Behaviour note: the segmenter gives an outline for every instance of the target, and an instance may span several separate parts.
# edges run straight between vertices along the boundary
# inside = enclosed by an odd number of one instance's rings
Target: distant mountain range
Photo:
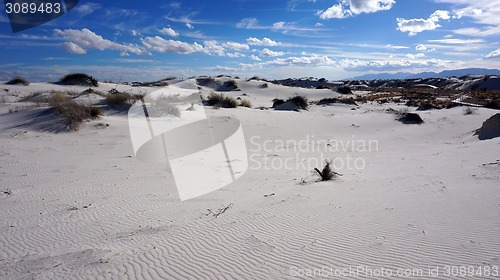
[[[456,76],[473,75],[500,75],[500,70],[494,69],[472,68],[465,68],[467,69],[450,70],[446,70],[438,73],[434,72],[423,72],[415,74],[411,73],[400,72],[391,74],[391,73],[368,74],[348,79],[346,80],[379,80],[407,79],[424,78],[440,78]]]

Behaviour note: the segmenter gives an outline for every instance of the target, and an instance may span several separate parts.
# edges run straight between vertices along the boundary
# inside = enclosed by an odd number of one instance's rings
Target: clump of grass
[[[60,79],[58,83],[60,84],[67,85],[74,85],[89,86],[98,87],[98,81],[91,76],[87,74],[83,73],[72,73],[74,74],[69,74]]]
[[[261,88],[268,88],[268,83],[264,83],[259,86]]]
[[[341,86],[336,89],[336,90],[338,93],[345,94],[352,94],[352,89],[351,91],[350,87],[346,86]]]
[[[90,105],[84,104],[71,100],[66,96],[62,94],[53,94],[49,99],[49,105],[53,108],[55,112],[65,120],[67,125],[70,130],[78,130],[79,127],[84,121],[98,118],[102,113],[100,108]]]
[[[149,110],[149,114],[153,117],[160,117],[173,116],[180,117],[181,113],[179,109],[175,104],[176,103],[172,101],[174,97],[168,96],[162,96],[158,98],[157,98],[151,102],[151,105]]]
[[[19,85],[28,86],[29,84],[29,82],[25,79],[21,77],[14,77],[14,78],[7,82],[6,84],[9,85]]]
[[[250,108],[252,107],[252,105],[250,101],[246,99],[242,99],[240,103],[240,106]]]
[[[210,106],[214,106],[216,108],[235,108],[239,105],[236,99],[232,97],[226,96],[222,94],[218,94],[214,92],[210,92],[212,93],[208,96],[207,104]]]
[[[295,96],[290,98],[286,101],[290,101],[293,102],[296,106],[300,108],[300,109],[307,110],[309,105],[308,102],[307,98],[306,98],[302,96],[297,95]]]
[[[231,79],[232,80],[229,80],[225,82],[224,82],[223,86],[227,88],[233,89],[233,90],[238,88],[238,86],[235,80]]]
[[[324,167],[321,171],[317,168],[314,168],[315,171],[320,175],[321,181],[329,181],[335,178],[339,175],[342,175],[332,170],[330,166],[331,163],[327,161],[326,160],[326,164]]]

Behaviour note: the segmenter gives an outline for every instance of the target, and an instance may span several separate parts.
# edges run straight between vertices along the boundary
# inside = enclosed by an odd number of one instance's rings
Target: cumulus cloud
[[[68,52],[75,54],[85,54],[87,53],[85,49],[84,49],[72,42],[66,42],[62,44],[61,47]]]
[[[336,62],[327,56],[321,56],[313,55],[311,56],[294,57],[280,58],[267,62],[266,64],[270,65],[279,66],[302,65],[313,65],[317,66],[322,65],[332,65]]]
[[[253,38],[255,37],[251,37],[247,39],[246,40],[248,45],[263,46],[277,46],[281,44],[266,37],[262,38],[264,39]]]
[[[342,0],[341,2],[332,6],[324,11],[322,10],[317,12],[317,15],[322,19],[340,18],[344,18],[356,15],[363,13],[373,13],[386,10],[390,10],[395,3],[395,0]]]
[[[405,59],[397,60],[374,60],[344,59],[339,61],[340,66],[347,70],[354,71],[365,71],[376,70],[380,71],[401,70],[405,68],[426,68],[430,67],[435,68],[442,68],[446,66],[446,62],[438,59],[422,60],[403,60]]]
[[[495,58],[500,57],[500,49],[498,49],[494,51],[485,56],[485,58]]]
[[[421,18],[415,19],[409,19],[409,20],[401,18],[397,18],[397,30],[404,32],[408,32],[409,36],[413,36],[421,32],[428,30],[433,30],[441,26],[438,23],[441,19],[446,20],[451,19],[448,11],[441,10],[437,10],[426,19]]]
[[[260,52],[260,56],[271,57],[283,56],[284,54],[284,52],[273,51],[267,48],[265,48]]]
[[[224,47],[231,50],[249,50],[249,46],[247,44],[243,44],[234,42],[226,42],[228,43],[224,43],[223,46]]]
[[[55,35],[64,39],[68,41],[66,45],[63,46],[64,49],[71,52],[79,49],[74,46],[80,47],[79,48],[84,50],[91,49],[96,49],[101,51],[108,50],[115,50],[120,51],[124,54],[129,53],[133,53],[139,55],[147,55],[151,54],[147,50],[140,46],[133,44],[121,44],[108,40],[86,28],[79,30],[69,29],[63,30],[57,29],[53,30]]]
[[[258,56],[254,55],[251,55],[250,58],[255,61],[261,61],[261,60]]]
[[[141,40],[144,46],[147,48],[158,52],[167,53],[190,54],[190,53],[199,52],[203,50],[203,46],[197,43],[191,44],[185,42],[173,40],[165,40],[164,38],[157,36],[153,37],[147,37]]]
[[[174,30],[173,29],[169,27],[166,27],[158,31],[161,33],[168,36],[175,37],[179,36],[179,33]]]
[[[212,55],[225,56],[225,48],[216,41],[214,40],[210,40],[208,41],[204,41],[204,45],[203,52],[205,52],[207,54]]]
[[[410,59],[413,59],[425,57],[425,54],[423,53],[420,53],[416,54],[409,54],[405,55]]]

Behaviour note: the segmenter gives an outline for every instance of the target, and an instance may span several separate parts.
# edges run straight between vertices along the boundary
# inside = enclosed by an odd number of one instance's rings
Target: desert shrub
[[[26,86],[29,85],[29,82],[23,78],[21,77],[16,77],[12,79],[5,84],[10,85],[22,85]]]
[[[321,171],[317,168],[314,168],[315,171],[319,174],[322,181],[328,181],[334,179],[338,173],[334,172],[331,168],[330,166],[330,162],[327,161],[325,166],[324,167]]]
[[[264,83],[260,85],[260,88],[268,88],[268,83]]]
[[[226,96],[225,96],[223,100],[222,106],[220,107],[227,108],[234,108],[238,107],[238,103],[236,99],[232,97]]]
[[[111,106],[115,106],[124,104],[129,103],[129,101],[136,99],[131,94],[110,90],[110,92],[105,96],[106,104],[110,105]]]
[[[59,93],[53,93],[48,99],[48,103],[50,107],[55,107],[60,105],[60,104],[69,100],[68,96],[66,94],[58,92]]]
[[[98,87],[98,81],[91,76],[87,74],[83,73],[72,73],[74,74],[69,74],[60,79],[58,83],[60,84],[67,85],[72,85],[91,86]]]
[[[280,105],[286,102],[282,99],[278,99],[276,98],[272,100],[273,102],[272,108],[275,108]]]
[[[67,125],[70,130],[77,130],[79,127],[85,120],[94,119],[101,115],[101,110],[97,107],[76,102],[75,101],[52,96],[50,101],[48,102],[58,115],[59,115],[65,120]]]
[[[351,87],[345,86],[341,86],[336,89],[336,90],[338,93],[345,94],[352,94],[352,92],[350,88]]]
[[[241,99],[240,106],[250,108],[252,107],[252,105],[250,101],[246,99],[243,99],[242,101]]]
[[[295,96],[290,98],[286,101],[290,101],[292,102],[300,108],[300,109],[307,110],[308,106],[309,106],[307,98],[306,98],[302,96],[297,95]]]
[[[229,88],[233,89],[233,90],[238,88],[236,81],[231,79],[232,80],[229,80],[225,82],[224,82],[223,86]]]
[[[471,115],[476,113],[477,111],[477,109],[469,106],[465,107],[463,110],[463,114],[466,115]]]
[[[232,97],[226,96],[222,94],[218,94],[214,92],[210,92],[212,93],[208,96],[207,104],[210,106],[213,106],[217,108],[234,108],[238,107],[238,103],[236,99]]]
[[[212,91],[208,97],[207,105],[208,104],[210,106],[216,106],[217,104],[221,104],[223,99],[223,95],[222,94],[218,94]]]
[[[154,117],[158,117],[173,116],[180,117],[181,113],[179,109],[172,100],[169,96],[163,96],[154,100],[151,105],[148,111],[151,116]]]

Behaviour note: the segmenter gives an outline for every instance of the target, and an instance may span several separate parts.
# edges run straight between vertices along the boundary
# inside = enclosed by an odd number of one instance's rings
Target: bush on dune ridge
[[[21,77],[16,77],[5,83],[8,85],[19,85],[28,86],[29,84],[29,82],[25,79]]]
[[[65,76],[58,81],[59,84],[66,85],[74,85],[89,86],[98,87],[98,81],[91,76],[87,74],[83,73],[72,73],[74,74],[69,74]]]

